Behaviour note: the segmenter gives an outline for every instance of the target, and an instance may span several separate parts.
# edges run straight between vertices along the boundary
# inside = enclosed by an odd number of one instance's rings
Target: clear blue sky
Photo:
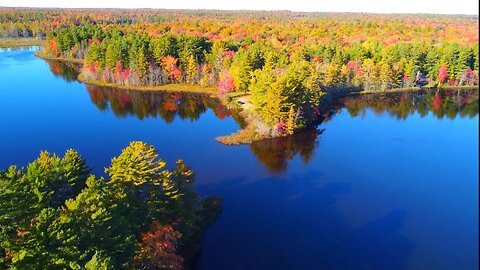
[[[478,10],[479,4],[478,0],[365,0],[295,0],[291,1],[287,0],[243,0],[239,1],[227,0],[114,0],[14,0],[0,0],[0,6],[21,7],[57,7],[90,8],[106,7],[115,8],[155,8],[178,9],[220,9],[277,10],[306,11],[335,12],[360,12],[383,13],[429,13],[452,14],[478,14]]]

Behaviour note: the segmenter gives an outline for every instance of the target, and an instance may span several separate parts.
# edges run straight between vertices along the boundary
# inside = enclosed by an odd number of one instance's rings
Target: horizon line
[[[6,8],[9,9],[46,9],[44,10],[53,9],[82,10],[150,10],[159,10],[182,11],[225,11],[236,12],[240,11],[253,12],[279,12],[302,13],[309,13],[313,14],[318,13],[324,14],[328,13],[335,14],[361,14],[384,15],[428,15],[451,16],[474,16],[479,17],[479,14],[471,13],[473,14],[459,13],[425,13],[417,12],[413,13],[409,12],[400,12],[396,13],[392,12],[383,12],[351,11],[296,11],[285,9],[272,10],[254,9],[215,9],[203,8],[199,9],[183,8],[178,8],[172,9],[172,8],[138,7],[70,7],[38,7],[16,6],[0,6],[0,9]]]

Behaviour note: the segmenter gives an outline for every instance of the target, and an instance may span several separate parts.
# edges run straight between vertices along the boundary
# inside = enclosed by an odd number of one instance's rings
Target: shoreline
[[[216,141],[224,145],[233,146],[245,144],[249,144],[258,141],[260,141],[282,137],[283,136],[271,136],[258,134],[254,125],[255,120],[258,120],[259,118],[255,113],[246,108],[242,108],[242,111],[238,114],[246,124],[246,126],[229,135],[219,136],[215,138]],[[225,104],[224,100],[221,102]],[[236,100],[232,100],[233,103]]]
[[[293,136],[297,133],[303,132],[306,128],[298,129],[292,134],[274,132],[274,128],[271,127],[263,133],[258,133],[258,125],[266,127],[266,126],[258,113],[250,109],[252,105],[247,102],[243,98],[250,95],[241,94],[239,95],[235,93],[230,95],[231,101],[226,101],[226,97],[220,98],[222,104],[228,107],[237,107],[242,110],[238,114],[244,123],[240,129],[228,135],[220,136],[216,137],[215,140],[223,145],[232,146],[248,144],[255,142],[281,138]],[[240,105],[236,102],[240,100],[244,101],[243,105]]]
[[[45,60],[53,60],[67,62],[72,63],[83,64],[83,60],[79,59],[71,58],[59,57],[55,57],[46,55],[40,50],[36,52],[35,51],[34,55]]]
[[[99,81],[85,79],[81,73],[77,77],[78,81],[85,84],[90,85],[122,89],[126,90],[143,91],[164,91],[181,92],[185,92],[207,94],[215,94],[215,87],[210,87],[198,85],[184,84],[168,84],[156,86],[129,86]],[[83,60],[77,59],[68,58],[60,57],[53,57],[45,55],[40,51],[36,51],[34,55],[45,60],[52,60],[72,63],[83,64]]]
[[[38,46],[43,46],[46,40],[42,39],[32,38],[34,37],[30,38],[0,38],[0,48],[4,49],[11,48],[21,47]]]
[[[463,85],[461,86],[452,86],[430,87],[425,87],[423,88],[417,87],[395,88],[387,90],[367,90],[355,92],[351,92],[350,94],[376,94],[386,93],[407,92],[411,92],[423,90],[429,91],[430,90],[451,90],[472,89],[479,89],[478,85],[471,86]]]
[[[99,81],[89,80],[85,79],[81,73],[77,77],[78,81],[87,85],[91,85],[105,87],[136,91],[143,91],[180,92],[205,94],[219,98],[223,105],[229,107],[235,106],[240,108],[239,117],[245,122],[245,126],[232,134],[216,137],[214,140],[224,145],[231,146],[245,144],[249,144],[254,142],[284,137],[292,135],[282,134],[278,136],[274,136],[267,134],[259,134],[255,126],[255,122],[261,121],[260,117],[253,111],[244,106],[238,106],[237,100],[244,95],[230,95],[231,100],[227,101],[226,97],[218,97],[216,94],[216,87],[212,86],[208,87],[204,86],[187,84],[169,84],[157,86],[129,86],[121,85]],[[365,94],[374,94],[406,92],[411,92],[423,90],[471,89],[478,89],[478,86],[446,86],[441,88],[432,87],[418,88],[420,87],[397,88],[388,90],[350,91],[346,95]],[[50,57],[43,54],[38,50],[34,55],[45,60],[53,60],[74,63],[78,63],[82,64],[84,60],[59,57]]]
[[[210,94],[215,93],[215,86],[206,86],[187,84],[168,84],[157,86],[128,86],[98,81],[84,79],[80,74],[77,79],[81,82],[86,84],[100,86],[130,90],[149,91],[173,91],[186,92]],[[348,94],[363,94],[382,93],[405,92],[409,92],[423,90],[430,90],[437,89],[435,90],[475,89],[479,89],[479,85],[469,86],[463,85],[461,86],[422,87],[424,88],[416,87],[394,88],[387,90],[372,90],[352,91]],[[39,50],[33,54],[45,60],[52,60],[83,64],[84,60],[71,58],[46,56]],[[40,45],[29,45],[32,46],[42,46]],[[0,48],[1,46],[1,38],[0,40]]]
[[[131,86],[121,85],[99,81],[89,80],[86,79],[80,74],[77,78],[78,81],[85,84],[90,85],[122,89],[126,90],[141,91],[146,91],[183,92],[191,93],[206,94],[210,95],[215,94],[215,87],[207,87],[198,85],[184,84],[168,84],[156,86]]]

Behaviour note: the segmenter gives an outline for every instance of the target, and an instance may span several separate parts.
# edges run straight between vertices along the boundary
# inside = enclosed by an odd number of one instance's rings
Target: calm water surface
[[[240,128],[234,112],[230,112],[217,101],[206,96],[189,94],[137,92],[87,86],[76,81],[74,68],[53,62],[46,62],[32,55],[35,49],[0,50],[0,170],[11,164],[26,166],[42,149],[61,154],[67,149],[74,148],[80,152],[97,174],[101,174],[112,158],[132,140],[142,140],[155,146],[163,158],[172,165],[176,159],[184,158],[197,174],[197,189],[204,195],[216,195],[223,198],[223,211],[217,223],[207,230],[197,265],[197,269],[478,269],[478,91],[409,93],[345,98],[331,118],[320,126],[318,131],[310,131],[295,137],[234,147],[223,146],[213,140],[217,136],[232,133]]]

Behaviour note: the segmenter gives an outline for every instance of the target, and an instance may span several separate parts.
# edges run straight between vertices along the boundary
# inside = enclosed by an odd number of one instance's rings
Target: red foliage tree
[[[140,251],[134,258],[134,263],[137,269],[183,269],[183,259],[180,255],[176,253],[176,245],[177,239],[182,235],[177,231],[175,231],[171,225],[162,226],[158,221],[153,221],[150,230],[142,235],[142,241],[138,245]]]
[[[437,78],[437,79],[439,83],[443,83],[448,77],[448,68],[445,66],[441,66],[439,69],[439,74]]]
[[[116,74],[120,74],[122,72],[123,68],[122,62],[121,61],[117,61],[116,64],[115,69],[114,69]]]
[[[403,80],[404,82],[408,82],[409,78],[408,73],[406,72],[404,72]]]
[[[324,61],[319,57],[317,56],[313,56],[314,63],[315,62],[319,64],[320,64]]]
[[[235,86],[233,77],[227,72],[222,72],[221,77],[218,84],[218,95],[224,95],[233,91],[236,91],[236,86]]]
[[[173,70],[169,73],[169,77],[172,82],[179,82],[181,78],[182,74],[180,70],[177,66],[173,66],[172,69]]]
[[[91,62],[93,63],[90,63],[89,67],[88,67],[90,72],[95,73],[97,69],[95,63]]]
[[[346,66],[348,71],[351,72],[356,75],[360,75],[359,76],[363,74],[363,70],[360,63],[357,61],[349,61]]]
[[[177,82],[180,80],[181,76],[181,71],[178,69],[177,65],[178,59],[170,55],[167,55],[161,59],[161,65],[169,77],[169,79],[173,82]]]
[[[276,126],[277,130],[281,131],[282,132],[286,130],[286,126],[283,120],[280,120],[277,124]]]
[[[57,39],[51,39],[46,45],[49,50],[55,55],[57,56],[55,57],[59,57],[61,54],[58,50],[58,46],[56,40]]]
[[[235,55],[235,52],[230,50],[228,52],[227,50],[224,54],[224,58],[227,59],[233,59]]]
[[[448,80],[448,84],[452,86],[457,86],[458,84],[456,80],[453,78],[451,78]]]
[[[164,67],[171,67],[177,64],[178,60],[174,57],[170,55],[167,55],[161,59],[161,66]]]
[[[123,70],[120,75],[121,80],[124,80],[128,78],[130,74],[130,68],[126,68],[128,69]]]

